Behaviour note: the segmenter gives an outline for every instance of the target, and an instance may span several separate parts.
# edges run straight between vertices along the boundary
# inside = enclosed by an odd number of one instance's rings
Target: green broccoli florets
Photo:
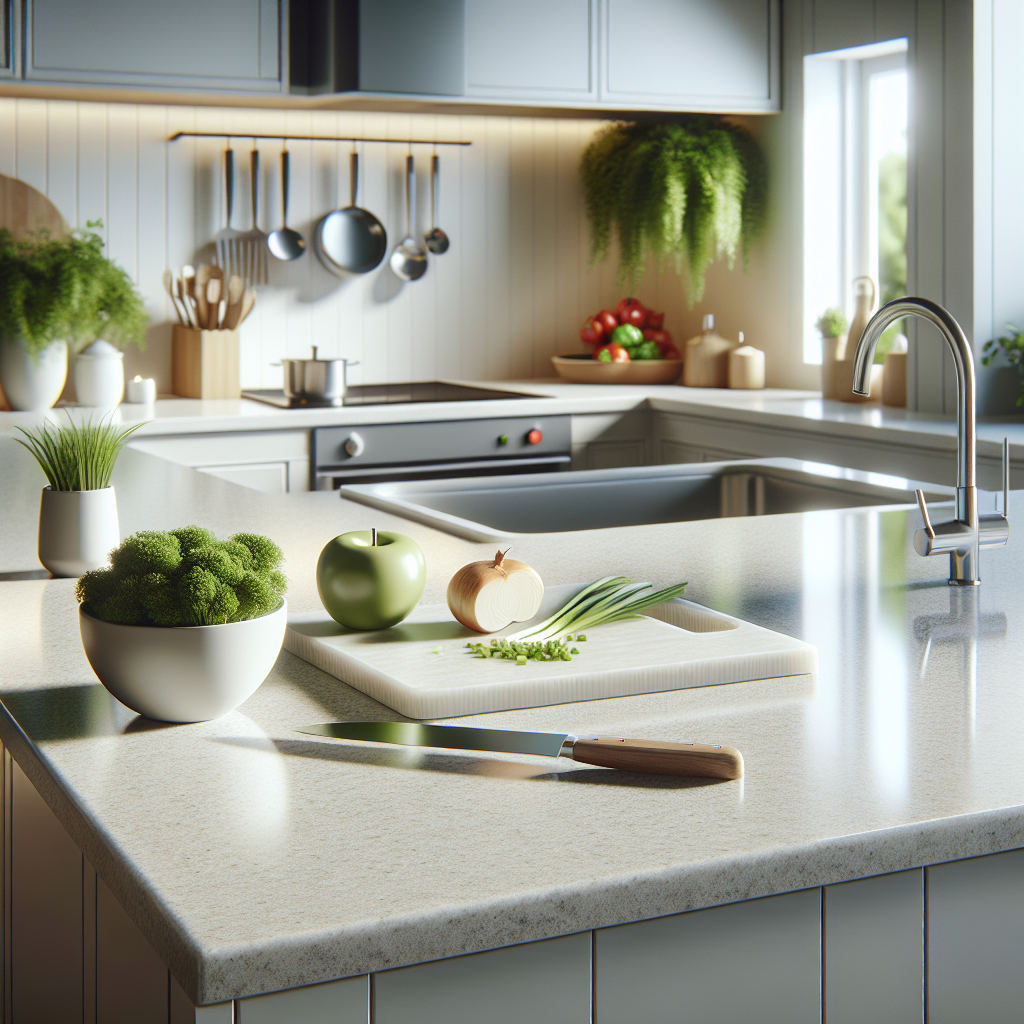
[[[223,542],[206,530],[192,525],[166,533],[147,531],[130,536],[111,555],[112,567],[87,573],[76,585],[76,597],[90,613],[103,620],[128,625],[188,626],[221,624],[259,617],[273,611],[280,603],[288,582],[278,568],[284,554],[269,538],[251,534],[239,534]]]

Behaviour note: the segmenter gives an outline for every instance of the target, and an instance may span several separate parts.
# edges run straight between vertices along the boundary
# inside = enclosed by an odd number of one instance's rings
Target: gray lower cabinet
[[[25,79],[43,81],[262,91],[282,91],[281,0],[176,0],[172,3],[156,0],[25,0]]]
[[[1000,854],[939,865],[927,869],[928,917],[928,1024],[960,1024],[970,1021],[983,1021],[987,1024],[1018,1024],[1024,1017],[1024,849]]]
[[[723,906],[597,931],[595,942],[595,1011],[600,1024],[662,1024],[669,1021],[687,1024],[713,1020],[720,1024],[816,1024],[820,1019],[820,889],[814,889]]]
[[[591,938],[588,932],[379,973],[374,976],[374,1024],[521,1024],[590,1024]]]
[[[924,1018],[924,869],[915,869],[825,887],[823,891],[824,953],[824,995],[828,1024],[919,1024]]]

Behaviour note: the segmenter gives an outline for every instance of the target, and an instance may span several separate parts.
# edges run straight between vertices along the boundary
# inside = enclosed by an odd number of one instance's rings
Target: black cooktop
[[[344,407],[435,402],[484,401],[544,397],[513,392],[440,382],[416,382],[395,384],[349,385],[344,400],[340,405]],[[288,398],[282,389],[242,390],[241,397],[266,403],[281,408],[329,408],[336,403],[324,400]]]

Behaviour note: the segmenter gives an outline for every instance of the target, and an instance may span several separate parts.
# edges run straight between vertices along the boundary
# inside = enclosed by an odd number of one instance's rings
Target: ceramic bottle
[[[706,314],[703,320],[703,333],[690,339],[685,345],[684,360],[683,385],[691,387],[709,387],[724,388],[728,387],[728,356],[730,351],[737,347],[737,343],[726,339],[717,334],[714,329],[714,314]]]

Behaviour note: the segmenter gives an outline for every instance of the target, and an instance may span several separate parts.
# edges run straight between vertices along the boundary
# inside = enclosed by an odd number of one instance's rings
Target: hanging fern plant
[[[715,117],[697,116],[679,124],[612,124],[600,132],[583,153],[580,169],[592,234],[592,264],[607,258],[614,226],[619,242],[619,282],[630,290],[636,289],[646,267],[648,254],[653,254],[660,268],[670,259],[678,271],[687,270],[689,305],[703,296],[706,269],[715,259],[725,256],[731,268],[740,249],[745,258],[763,223],[766,204],[767,176],[765,159],[759,145],[745,129]]]

